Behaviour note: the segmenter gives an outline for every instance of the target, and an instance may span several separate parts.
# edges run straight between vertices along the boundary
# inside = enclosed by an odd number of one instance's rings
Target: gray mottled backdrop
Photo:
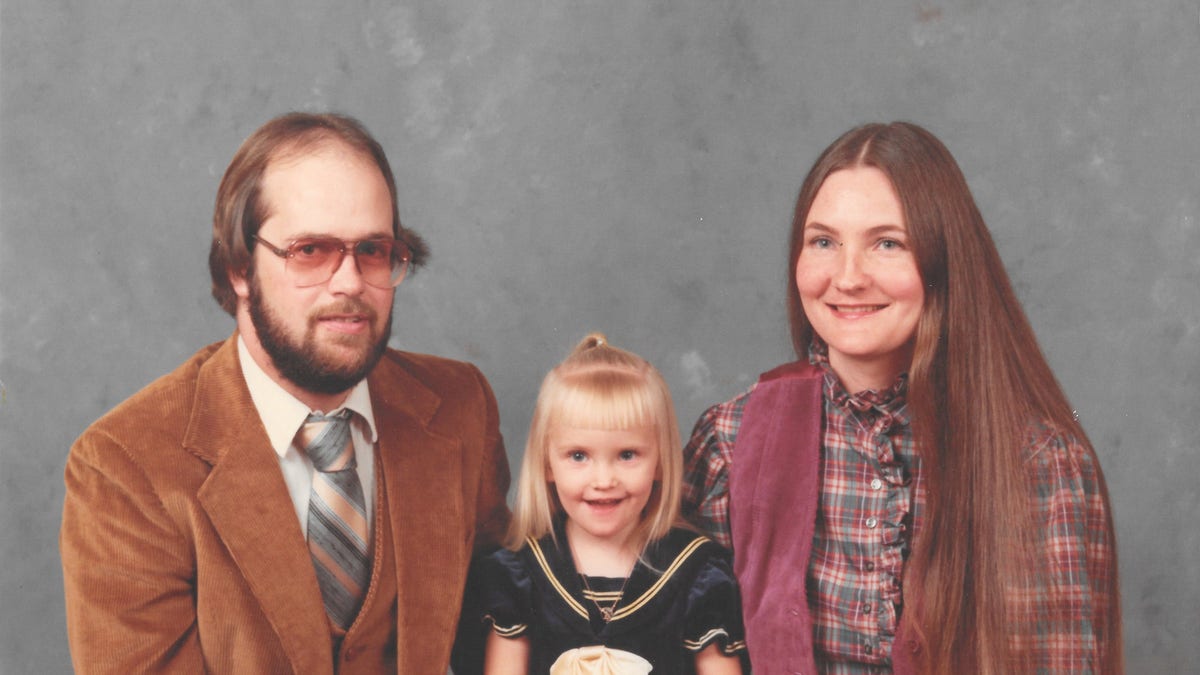
[[[1110,482],[1120,543],[1130,673],[1183,672],[1200,662],[1199,440],[1200,436],[1200,10],[1193,0],[1108,0],[992,3],[975,0],[860,2],[652,0],[324,2],[2,0],[0,144],[0,524],[0,672],[63,672],[69,670],[57,544],[64,462],[70,443],[92,420],[205,344],[229,336],[233,324],[209,298],[206,260],[212,199],[222,171],[241,140],[268,117],[289,110],[340,110],[358,116],[381,138],[397,170],[402,218],[432,243],[433,264],[399,288],[394,345],[472,360],[489,376],[498,394],[511,461],[518,461],[539,377],[588,330],[599,329],[658,364],[675,390],[682,426],[789,355],[784,309],[786,227],[799,182],[818,151],[851,125],[869,120],[914,119],[942,137],[959,158],[1050,359],[1097,447]]]

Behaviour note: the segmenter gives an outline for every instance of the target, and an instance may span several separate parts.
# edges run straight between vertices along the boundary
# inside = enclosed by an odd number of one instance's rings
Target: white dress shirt
[[[297,433],[310,413],[332,414],[347,408],[355,413],[350,425],[359,476],[362,484],[368,529],[372,527],[374,515],[373,499],[374,445],[378,437],[374,421],[367,380],[363,379],[353,388],[342,406],[332,411],[312,411],[268,376],[254,360],[239,334],[237,340],[238,354],[242,372],[254,404],[265,428],[272,447],[279,457],[279,465],[303,532],[307,538],[308,505],[314,469],[311,460],[295,443]]]

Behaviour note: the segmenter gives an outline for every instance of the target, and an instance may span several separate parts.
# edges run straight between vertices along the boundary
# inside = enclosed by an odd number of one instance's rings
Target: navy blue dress
[[[502,638],[528,637],[531,645],[529,673],[546,673],[562,653],[575,648],[598,645],[634,653],[651,662],[655,673],[694,673],[695,654],[714,642],[726,655],[738,655],[745,665],[745,646],[739,598],[728,551],[703,535],[677,528],[649,546],[628,580],[588,576],[588,593],[573,562],[562,522],[556,526],[557,546],[552,536],[531,540],[518,552],[503,549],[478,560],[472,572],[472,587],[480,600],[482,616]],[[594,599],[607,608],[625,583],[625,588],[609,622],[604,621]]]

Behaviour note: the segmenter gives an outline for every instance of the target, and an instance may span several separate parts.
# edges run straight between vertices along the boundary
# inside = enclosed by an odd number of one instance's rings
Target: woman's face
[[[915,333],[924,301],[924,287],[912,252],[902,206],[888,177],[873,167],[859,167],[831,173],[819,189],[804,224],[802,248],[796,263],[795,278],[803,309],[816,334],[828,344],[831,366],[851,392],[890,386],[899,374],[906,371],[911,363]]]

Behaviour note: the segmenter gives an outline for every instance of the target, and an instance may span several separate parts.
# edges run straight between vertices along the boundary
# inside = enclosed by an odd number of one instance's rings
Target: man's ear
[[[246,270],[237,271],[231,270],[228,273],[229,282],[236,296],[242,300],[247,300],[249,295],[249,282],[247,278]]]

